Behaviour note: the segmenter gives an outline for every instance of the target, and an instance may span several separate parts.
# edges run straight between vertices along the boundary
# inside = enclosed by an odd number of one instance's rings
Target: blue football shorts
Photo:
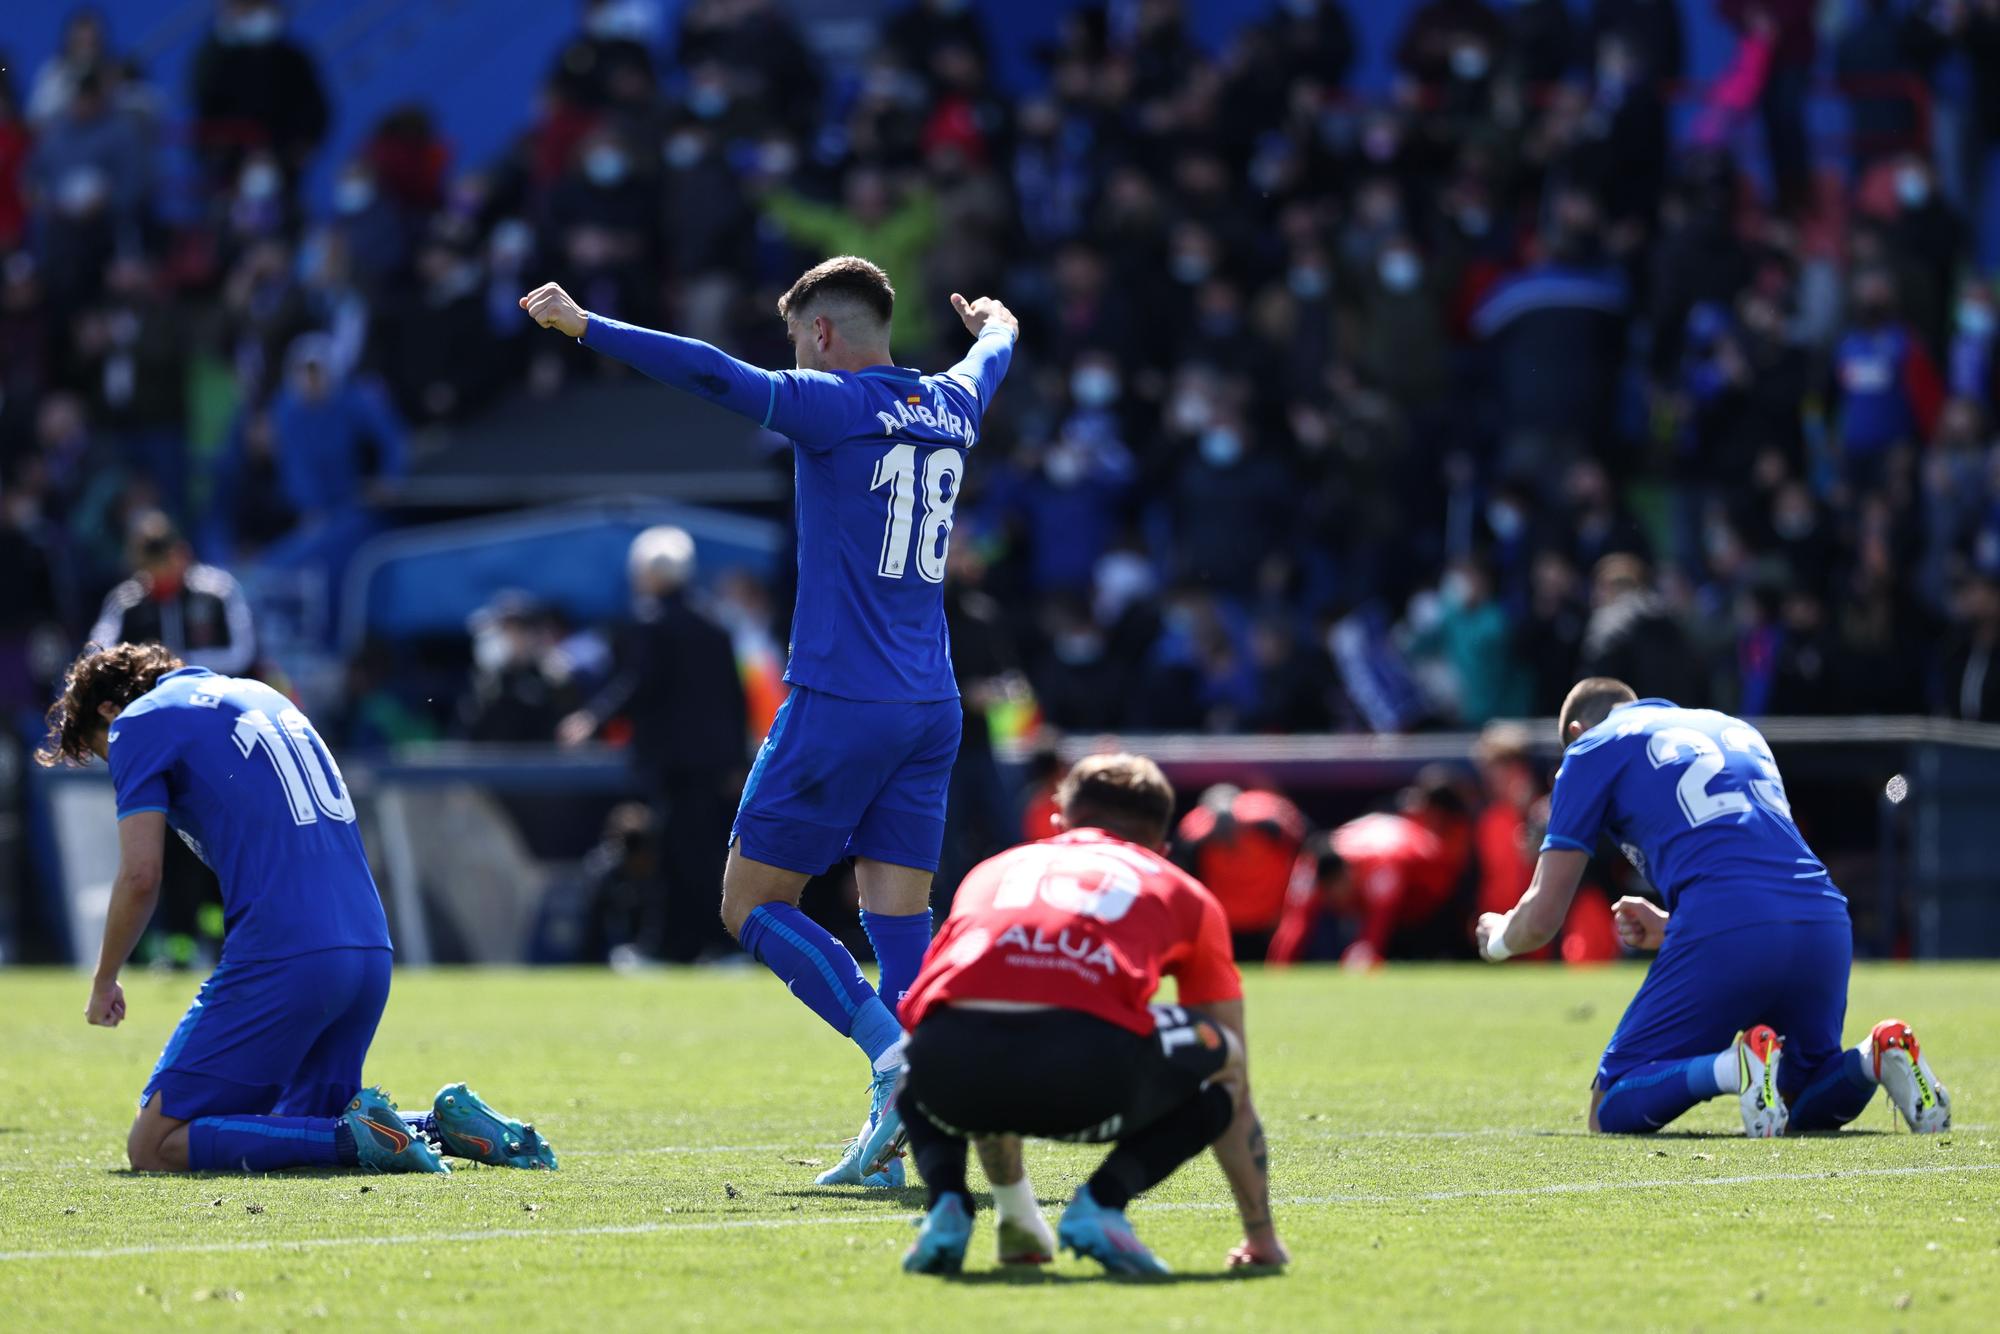
[[[729,839],[745,858],[806,874],[819,874],[849,855],[930,871],[937,869],[943,840],[949,781],[961,739],[964,712],[958,699],[918,703],[858,702],[795,685],[775,718],[748,777]]]
[[[1689,939],[1669,935],[1602,1054],[1595,1087],[1605,1090],[1630,1070],[1647,1063],[1715,1053],[1729,1046],[1739,1032],[1760,1023],[1769,1024],[1785,1042],[1779,1069],[1780,1091],[1789,1099],[1839,1059],[1853,951],[1850,922],[1821,920],[1733,926]]]
[[[233,962],[226,957],[206,981],[164,1049],[139,1102],[144,1108],[157,1096],[164,1115],[181,1120],[217,1115],[333,1116],[342,1111],[362,1085],[362,1066],[388,998],[393,956],[389,949],[340,947],[272,960]]]

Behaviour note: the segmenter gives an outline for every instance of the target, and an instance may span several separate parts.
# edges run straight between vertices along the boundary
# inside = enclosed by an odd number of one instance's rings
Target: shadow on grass
[[[1585,1137],[1600,1139],[1610,1142],[1626,1140],[1637,1143],[1660,1141],[1749,1142],[1747,1137],[1740,1132],[1681,1130],[1664,1130],[1641,1136],[1589,1135],[1585,1132]],[[1895,1135],[1897,1131],[1851,1126],[1841,1128],[1791,1133],[1781,1136],[1779,1140],[1823,1140],[1852,1137],[1872,1137]]]
[[[421,1173],[380,1173],[357,1167],[339,1166],[294,1167],[254,1173],[223,1171],[141,1171],[127,1166],[102,1169],[107,1176],[140,1180],[188,1180],[192,1181],[253,1183],[268,1177],[285,1180],[348,1179],[365,1185],[392,1177],[436,1175]]]
[[[1055,1286],[1109,1284],[1137,1286],[1170,1286],[1184,1284],[1233,1283],[1280,1277],[1284,1271],[1278,1268],[1249,1268],[1233,1270],[1192,1272],[1161,1275],[1079,1274],[1053,1272],[1039,1267],[1016,1266],[942,1276],[950,1283],[971,1286]]]

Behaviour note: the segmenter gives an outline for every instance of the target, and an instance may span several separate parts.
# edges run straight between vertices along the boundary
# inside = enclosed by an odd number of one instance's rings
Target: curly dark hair
[[[161,676],[184,666],[182,660],[160,645],[124,643],[105,648],[88,645],[67,671],[62,693],[46,714],[49,736],[34,758],[46,768],[66,763],[83,764],[94,758],[91,743],[99,727],[105,726],[99,707],[107,702],[122,708],[151,690]]]

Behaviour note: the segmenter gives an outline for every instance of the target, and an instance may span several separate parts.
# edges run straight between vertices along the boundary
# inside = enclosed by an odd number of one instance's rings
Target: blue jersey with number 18
[[[1594,850],[1600,833],[1608,833],[1663,897],[1673,933],[1683,937],[1762,921],[1847,920],[1846,901],[1795,825],[1779,773],[1765,738],[1747,723],[1716,711],[1685,709],[1658,698],[1624,704],[1567,748],[1555,782],[1544,849]]]
[[[798,586],[787,681],[831,694],[867,702],[929,702],[956,698],[942,598],[947,547],[968,453],[977,444],[982,418],[1011,361],[1013,331],[986,329],[962,362],[935,376],[889,365],[850,371],[763,371],[703,343],[591,315],[581,341],[660,380],[728,408],[790,439],[794,445]]]
[[[335,947],[390,947],[386,919],[355,823],[355,807],[335,762],[311,724],[283,695],[257,681],[220,676],[202,668],[184,668],[167,674],[117,716],[109,732],[109,762],[120,820],[144,812],[163,812],[169,824],[219,876],[225,912],[224,962],[277,959]]]

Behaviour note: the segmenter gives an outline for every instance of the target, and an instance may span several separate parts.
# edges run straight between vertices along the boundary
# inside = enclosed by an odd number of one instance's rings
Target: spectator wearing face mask
[[[1434,614],[1412,639],[1409,649],[1414,656],[1436,658],[1444,668],[1451,693],[1451,710],[1463,726],[1480,727],[1496,717],[1524,717],[1528,711],[1529,678],[1517,660],[1509,618],[1494,596],[1491,568],[1482,560],[1470,558],[1453,563],[1440,583]]]
[[[466,623],[471,637],[472,671],[458,710],[463,734],[472,741],[518,743],[545,741],[574,706],[575,692],[562,657],[555,651],[557,640],[548,610],[528,593],[505,589],[472,615]]]
[[[165,514],[154,512],[139,516],[132,525],[128,544],[132,575],[108,594],[87,642],[107,647],[123,643],[156,643],[165,646],[184,662],[227,676],[247,676],[257,662],[257,649],[250,607],[238,583],[226,570],[200,563]]]
[[[1412,13],[1396,51],[1395,60],[1400,70],[1424,89],[1444,88],[1454,82],[1469,85],[1486,83],[1504,53],[1506,28],[1499,16],[1481,0],[1428,0]]]
[[[1253,437],[1243,417],[1224,408],[1196,436],[1193,454],[1179,469],[1173,504],[1175,547],[1184,580],[1223,593],[1246,597],[1255,589],[1261,569],[1274,551],[1283,551],[1295,525],[1297,479],[1283,458]]]
[[[111,259],[120,246],[136,244],[145,215],[151,172],[145,139],[137,122],[111,105],[110,72],[99,67],[81,74],[62,114],[43,128],[24,169],[32,206],[44,216],[37,244],[42,276],[54,301],[70,307],[90,301],[99,290]]]
[[[1496,284],[1472,316],[1469,328],[1491,359],[1503,433],[1502,472],[1511,475],[1551,478],[1578,443],[1604,439],[1608,433],[1629,301],[1629,286],[1620,271],[1604,261],[1595,202],[1574,191],[1560,200],[1542,238],[1540,259]]]
[[[1357,369],[1408,414],[1435,411],[1448,397],[1450,351],[1445,324],[1441,285],[1410,237],[1397,235],[1379,252],[1372,277],[1358,292],[1355,316],[1355,358]]]
[[[570,287],[589,309],[620,319],[645,320],[652,307],[655,272],[658,260],[658,190],[650,163],[641,163],[622,134],[608,126],[591,133],[580,145],[573,168],[555,187],[549,205],[549,227]]]
[[[1858,273],[1853,284],[1853,321],[1834,346],[1831,396],[1836,414],[1838,447],[1843,474],[1850,483],[1866,489],[1881,480],[1891,452],[1931,437],[1942,402],[1943,386],[1937,369],[1922,341],[1897,316],[1896,291],[1889,273],[1879,268]]]
[[[249,150],[266,145],[276,156],[289,182],[296,181],[328,130],[329,108],[315,61],[305,49],[286,35],[285,13],[276,0],[223,0],[213,27],[194,56],[190,78],[190,97],[198,120],[197,137],[211,183],[234,181]]]
[[[1118,535],[1123,504],[1135,481],[1136,465],[1116,411],[1122,387],[1117,365],[1102,353],[1090,353],[1080,358],[1071,376],[1071,410],[1058,425],[1056,438],[1031,457],[1030,469],[1005,489],[1005,508],[1027,542],[1030,582],[1037,592],[1079,593],[1089,588],[1096,564]]]

